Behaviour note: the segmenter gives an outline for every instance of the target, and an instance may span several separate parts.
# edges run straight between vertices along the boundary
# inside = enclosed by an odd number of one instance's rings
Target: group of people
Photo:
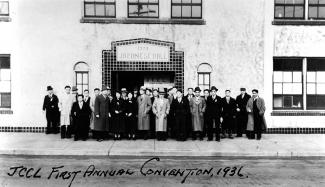
[[[264,116],[265,108],[265,104],[263,99],[259,97],[257,89],[252,90],[252,96],[246,93],[246,88],[240,88],[241,94],[235,98],[231,97],[231,91],[227,89],[223,98],[217,95],[218,89],[214,86],[209,89],[203,90],[204,96],[201,96],[201,90],[199,87],[187,89],[187,95],[183,95],[183,91],[174,87],[168,89],[167,93],[162,89],[151,89],[143,87],[130,91],[125,88],[115,91],[113,96],[110,88],[105,86],[101,89],[95,88],[93,97],[89,97],[89,90],[84,90],[82,94],[78,94],[77,87],[73,86],[71,91],[71,86],[66,86],[64,94],[57,96],[53,93],[53,88],[50,86],[47,87],[48,94],[44,99],[43,109],[46,113],[47,123],[46,133],[60,133],[62,138],[70,138],[74,137],[74,140],[87,140],[91,131],[92,137],[98,141],[102,141],[111,137],[115,140],[119,140],[125,138],[134,140],[139,138],[145,140],[151,138],[164,141],[168,138],[172,138],[180,141],[184,141],[189,138],[203,140],[206,136],[208,141],[214,140],[219,141],[223,138],[228,138],[233,139],[236,132],[236,137],[241,137],[246,133],[247,138],[260,140],[262,132],[266,129],[266,124]]]

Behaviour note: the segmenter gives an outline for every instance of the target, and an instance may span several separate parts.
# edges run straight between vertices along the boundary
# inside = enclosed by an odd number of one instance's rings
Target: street
[[[19,155],[15,156],[3,155],[0,157],[1,171],[0,176],[1,186],[107,186],[224,186],[228,185],[235,186],[325,186],[325,159],[314,157],[295,158],[247,157],[137,157],[78,156],[25,156]]]

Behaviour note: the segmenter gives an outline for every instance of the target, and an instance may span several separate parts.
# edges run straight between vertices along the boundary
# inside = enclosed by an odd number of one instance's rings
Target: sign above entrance
[[[164,46],[156,45],[145,43],[139,43],[135,44],[131,44],[127,45],[116,46],[116,55],[117,61],[141,62],[169,62],[170,58],[170,53],[169,49],[171,49],[167,46]]]

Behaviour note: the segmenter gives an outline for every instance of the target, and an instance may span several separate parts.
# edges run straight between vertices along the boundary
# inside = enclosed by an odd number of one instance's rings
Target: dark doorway
[[[174,72],[152,71],[112,71],[112,89],[114,90],[118,89],[119,90],[122,88],[127,88],[127,90],[132,90],[135,88],[139,89],[142,85],[148,88],[166,88],[170,86],[174,86],[175,78],[175,74]]]

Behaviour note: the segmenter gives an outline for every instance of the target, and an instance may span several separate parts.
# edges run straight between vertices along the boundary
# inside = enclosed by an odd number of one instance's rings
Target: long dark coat
[[[236,125],[236,116],[237,110],[236,112],[237,106],[236,102],[234,98],[230,97],[229,103],[228,104],[225,96],[221,101],[222,101],[222,109],[223,125],[223,129],[227,129],[234,130]]]
[[[106,98],[102,95],[98,95],[95,100],[94,111],[95,118],[94,123],[94,130],[97,131],[108,131],[109,129],[109,115],[110,109],[109,111],[110,105],[109,97],[107,95]],[[99,118],[96,117],[96,115],[99,115]]]
[[[47,120],[53,121],[57,123],[59,122],[59,120],[60,116],[58,103],[59,103],[58,97],[54,94],[53,93],[51,98],[49,95],[46,95],[44,98],[43,106],[43,110],[46,111],[46,116]]]
[[[149,113],[151,109],[152,105],[150,97],[146,95],[142,95],[144,96],[140,96],[137,98],[138,108],[138,130],[149,130],[150,128],[150,118]]]
[[[266,121],[264,115],[266,109],[265,107],[265,103],[263,98],[258,97],[256,103],[257,107],[259,111],[259,115],[262,117],[261,124],[260,123],[262,131],[265,131],[267,127]],[[249,131],[254,131],[254,125],[258,125],[256,124],[254,124],[253,103],[253,98],[250,98],[247,104],[246,108],[248,112],[248,116],[247,129]]]
[[[213,100],[212,96],[209,96],[206,103],[206,112],[207,118],[219,118],[221,117],[222,109],[222,102],[221,97],[217,96],[216,95],[214,99]]]
[[[127,134],[128,133],[135,133],[137,129],[137,106],[138,108],[137,102],[135,98],[130,99],[132,100],[126,100],[126,109],[125,107],[126,121],[125,126]]]
[[[125,131],[125,111],[126,107],[125,104],[125,100],[121,98],[120,99],[114,98],[111,103],[111,108],[110,106],[112,116],[111,131],[111,132],[116,133],[124,133]],[[117,112],[119,113],[116,113]]]
[[[89,128],[91,115],[91,109],[89,105],[85,102],[83,101],[82,107],[81,109],[78,102],[74,102],[72,106],[71,113],[72,116],[75,123],[74,130],[76,136],[79,137],[83,138],[84,137],[88,137]]]
[[[188,123],[187,119],[190,114],[191,116],[189,102],[187,98],[185,97],[183,97],[180,103],[177,99],[173,100],[172,104],[171,105],[170,115],[174,117],[175,119],[175,131],[179,133],[184,135],[187,134],[189,128],[188,127],[188,126],[192,125]]]

